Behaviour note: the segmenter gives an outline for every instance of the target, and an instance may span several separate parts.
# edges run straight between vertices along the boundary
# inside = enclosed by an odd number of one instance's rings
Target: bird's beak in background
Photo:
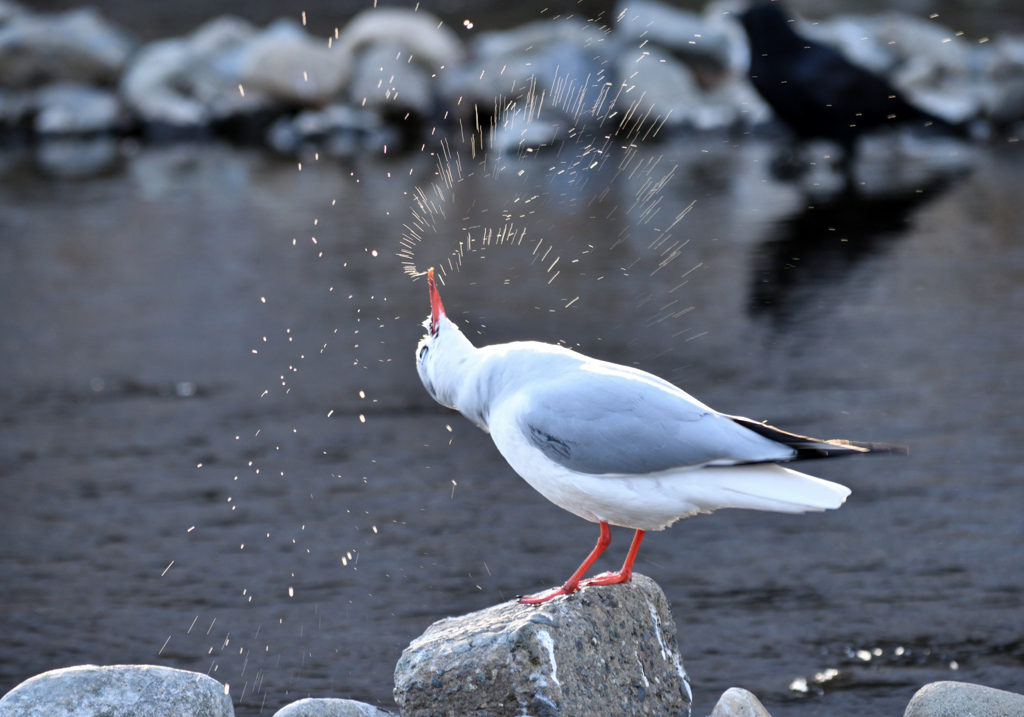
[[[433,272],[433,268],[428,269],[428,284],[431,306],[431,317],[430,332],[432,336],[437,336],[439,316],[445,315],[444,309],[434,280]]]

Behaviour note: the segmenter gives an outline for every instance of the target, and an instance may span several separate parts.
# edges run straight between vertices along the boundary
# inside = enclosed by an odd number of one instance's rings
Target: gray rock
[[[676,631],[667,600],[658,586],[649,578],[635,574],[630,584],[592,588],[534,607],[508,602],[476,613],[437,622],[405,649],[395,671],[395,697],[403,717],[530,715],[544,717],[563,715],[600,715],[689,714],[691,691],[676,647]]]
[[[297,106],[323,106],[336,98],[348,82],[351,71],[351,59],[343,50],[328,48],[328,42],[310,37],[301,26],[289,19],[282,19],[272,23],[246,46],[241,82],[246,87],[260,91],[275,99]]]
[[[904,712],[904,717],[964,717],[968,715],[975,717],[1019,717],[1024,714],[1024,695],[1009,692],[974,684],[950,681],[942,681],[926,685],[916,692]]]
[[[94,8],[84,8],[57,14],[16,14],[0,27],[0,86],[15,88],[35,87],[52,82],[66,81],[114,85],[135,48],[134,43],[127,34],[104,19]]]
[[[394,7],[368,9],[356,15],[345,27],[332,45],[347,58],[355,58],[364,49],[380,43],[389,43],[401,46],[406,54],[412,56],[412,62],[417,63],[434,73],[443,68],[452,68],[464,59],[465,51],[457,34],[431,13]]]
[[[206,717],[233,717],[234,713],[227,687],[202,674],[156,666],[116,666],[104,667],[85,665],[46,672],[21,683],[0,700],[0,717],[179,717],[184,714]]]
[[[375,142],[367,143],[368,139],[382,129],[382,124],[376,113],[336,103],[321,110],[305,110],[292,117],[279,117],[269,129],[266,136],[267,143],[276,151],[283,154],[294,154],[306,145],[326,144],[332,156],[350,156],[369,146],[376,146]]]
[[[392,42],[375,44],[359,55],[348,92],[350,102],[382,114],[402,116],[407,112],[422,118],[430,116],[435,110],[435,100],[429,71],[421,65],[409,61],[410,54],[402,45]]]
[[[275,713],[273,717],[386,717],[394,714],[368,704],[352,700],[328,698],[319,699],[307,698],[288,705]]]
[[[741,29],[732,27],[728,22],[723,21],[721,13],[705,15],[673,7],[654,0],[631,1],[617,3],[615,14],[615,32],[625,44],[633,48],[655,44],[670,50],[688,62],[708,63],[723,70],[744,65],[747,59],[745,38]]]
[[[35,132],[42,134],[90,134],[119,131],[126,127],[127,119],[119,99],[111,90],[74,83],[59,83],[40,89],[36,95],[36,115],[34,121]]]
[[[155,42],[145,46],[137,54],[122,78],[120,88],[122,97],[144,122],[151,124],[165,124],[173,127],[188,128],[204,127],[209,122],[210,117],[205,105],[190,95],[187,90],[182,88],[183,80],[190,66],[190,53],[187,41],[179,37]]]
[[[668,53],[652,45],[646,48],[622,54],[616,66],[616,72],[623,86],[618,92],[615,107],[620,123],[627,125],[659,125],[678,126],[686,124],[727,124],[734,114],[730,113],[726,121],[705,119],[700,113],[706,104],[703,94],[693,74],[686,65]]]
[[[496,61],[510,56],[528,53],[533,50],[561,43],[565,43],[595,51],[603,50],[608,44],[605,33],[599,25],[591,23],[581,24],[577,21],[563,18],[556,20],[540,20],[531,22],[509,30],[482,32],[475,37],[472,45],[473,55],[479,58],[488,58]]]
[[[175,128],[180,132],[194,131],[205,127],[212,122],[258,114],[275,106],[275,101],[258,87],[245,87],[247,69],[261,45],[257,28],[246,21],[232,16],[221,16],[202,25],[186,37],[158,41],[145,46],[136,56],[121,81],[121,92],[126,102],[147,125]]]
[[[714,708],[710,717],[771,717],[769,713],[754,694],[742,688],[733,687],[724,692]]]

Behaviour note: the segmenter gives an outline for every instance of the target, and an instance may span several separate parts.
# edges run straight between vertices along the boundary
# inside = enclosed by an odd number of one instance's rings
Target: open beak
[[[428,271],[428,287],[430,296],[431,308],[431,318],[430,331],[431,335],[436,337],[438,333],[438,324],[440,316],[446,315],[434,280],[434,271],[431,267]]]

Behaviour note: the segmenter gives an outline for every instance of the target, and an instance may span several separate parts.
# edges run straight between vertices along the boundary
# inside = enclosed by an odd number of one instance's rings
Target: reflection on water
[[[1018,652],[1004,647],[1021,639],[1022,545],[1017,507],[1024,499],[1020,379],[1023,258],[1020,152],[980,150],[974,172],[949,185],[920,183],[921,194],[809,204],[802,188],[769,177],[770,145],[712,133],[640,146],[593,140],[488,163],[439,145],[405,156],[295,162],[214,144],[120,150],[120,170],[87,182],[45,179],[12,162],[0,179],[0,533],[4,638],[0,651],[0,691],[46,669],[81,663],[144,662],[199,670],[231,684],[238,715],[266,714],[302,696],[347,697],[388,705],[397,656],[430,622],[554,585],[592,545],[591,527],[548,503],[513,474],[484,434],[452,413],[438,412],[417,378],[412,354],[429,307],[424,282],[410,280],[404,267],[445,266],[445,306],[474,342],[543,339],[664,375],[709,404],[801,432],[909,444],[910,459],[843,462],[821,469],[855,491],[842,510],[808,517],[723,511],[647,537],[637,568],[661,583],[673,604],[698,714],[734,683],[755,691],[770,709],[795,715],[899,713],[919,683],[950,676],[949,662],[909,666],[875,658],[850,689],[795,694],[794,679],[847,668],[842,647],[943,645],[964,679],[1022,691]],[[764,322],[750,285],[768,272],[773,311],[801,316],[800,322]],[[832,226],[848,241],[839,249],[813,241]],[[446,151],[460,167],[446,183],[436,161]],[[616,568],[627,537],[616,532],[606,566]],[[824,296],[831,310],[808,313],[806,305]],[[863,286],[842,278],[851,268],[867,276]]]
[[[949,189],[962,174],[935,177],[923,186],[867,195],[844,191],[830,198],[813,199],[797,214],[779,221],[773,235],[756,248],[751,276],[749,309],[752,314],[769,316],[780,331],[821,309],[821,295],[832,291],[864,263],[879,255],[906,235],[915,213]]]

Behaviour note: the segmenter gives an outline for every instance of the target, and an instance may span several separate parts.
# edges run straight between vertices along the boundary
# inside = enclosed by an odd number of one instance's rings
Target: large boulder
[[[135,43],[127,33],[108,22],[94,8],[83,8],[57,14],[13,14],[0,28],[0,86],[11,88],[24,88],[64,81],[112,85],[116,82],[135,48]]]
[[[636,574],[629,584],[589,588],[535,607],[509,602],[475,613],[439,621],[407,647],[396,667],[394,695],[404,717],[530,715],[544,717],[576,715],[625,717],[631,715],[688,715],[692,696],[676,643],[676,630],[667,599],[653,580]]]
[[[976,717],[1019,717],[1024,714],[1024,695],[1009,692],[975,684],[951,681],[941,681],[926,685],[916,692],[905,710],[904,717],[963,717],[969,715]]]
[[[103,666],[85,665],[46,672],[21,683],[0,700],[0,717],[179,717],[183,715],[200,715],[204,717],[234,717],[233,705],[226,686],[203,674],[155,666]]]

